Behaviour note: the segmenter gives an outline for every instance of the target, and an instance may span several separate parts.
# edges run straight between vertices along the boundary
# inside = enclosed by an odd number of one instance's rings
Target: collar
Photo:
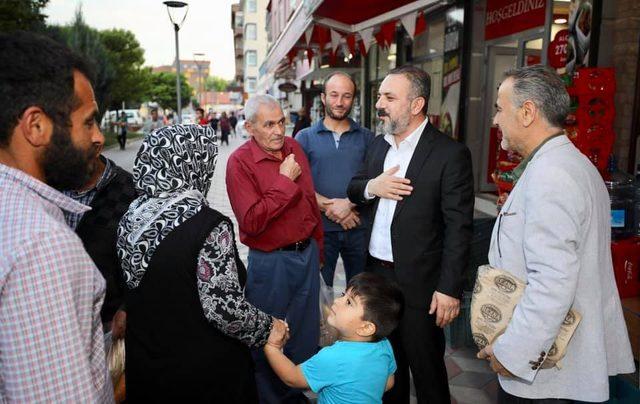
[[[3,176],[6,180],[14,182],[19,186],[27,188],[42,198],[48,201],[66,212],[78,214],[84,213],[90,210],[90,208],[76,201],[53,188],[20,170],[10,167],[0,163],[0,180]]]
[[[554,139],[562,136],[566,138],[564,135],[564,130],[559,132],[544,139],[525,159],[523,159],[512,171],[514,179],[514,183],[518,181],[524,172],[526,168],[536,154],[538,154],[548,142],[550,146],[557,142],[550,142]]]
[[[333,131],[327,128],[324,124],[324,119],[320,119],[314,126],[315,131],[319,134],[323,132],[330,133],[334,133]],[[343,133],[343,134],[356,131],[360,128],[360,125],[350,118],[347,118],[349,122],[350,125],[348,130],[344,132]]]
[[[415,148],[418,143],[425,128],[429,122],[429,118],[425,117],[424,121],[407,137],[400,143],[408,143],[411,148]],[[389,143],[392,148],[397,149],[395,141],[395,136],[391,134],[385,134],[384,139]]]
[[[249,145],[254,162],[254,164],[266,159],[277,161],[281,161],[274,156],[268,153],[261,148],[257,143],[253,137],[250,138]],[[287,136],[285,136],[283,148],[281,149],[283,157],[293,153],[293,149],[290,144]]]

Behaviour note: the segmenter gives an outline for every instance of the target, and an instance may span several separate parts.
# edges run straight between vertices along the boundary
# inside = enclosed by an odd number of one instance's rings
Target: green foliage
[[[40,12],[50,0],[0,0],[0,32],[9,32],[17,30],[40,31],[44,29],[44,23],[46,16]]]
[[[107,52],[107,56],[115,74],[115,79],[110,89],[110,98],[111,102],[110,109],[121,107],[123,101],[127,104],[132,106],[141,103],[147,95],[149,91],[151,73],[150,69],[142,67],[145,61],[144,56],[144,51],[141,47],[134,34],[130,31],[119,29],[111,29],[100,32],[100,38]]]
[[[111,101],[111,87],[117,78],[116,73],[110,60],[109,53],[102,41],[101,35],[99,31],[86,25],[83,19],[80,7],[76,13],[74,22],[68,26],[49,26],[46,31],[52,37],[60,42],[65,44],[80,55],[84,56],[94,69],[94,77],[93,84],[96,99],[101,111],[105,111],[105,106],[110,105]]]
[[[150,78],[150,85],[148,95],[151,101],[157,102],[164,108],[171,108],[177,110],[176,80],[176,74],[171,72],[162,72],[158,73],[151,73]],[[181,73],[181,102],[183,107],[189,104],[192,92],[192,89],[185,77]]]
[[[214,91],[221,92],[226,91],[228,84],[229,86],[229,81],[217,76],[210,76],[206,78],[205,87],[206,91]]]

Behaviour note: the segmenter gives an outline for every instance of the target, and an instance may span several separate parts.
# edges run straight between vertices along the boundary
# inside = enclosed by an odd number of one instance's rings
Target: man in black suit
[[[412,66],[404,66],[391,71],[379,87],[379,99],[376,105],[377,113],[384,125],[385,136],[377,136],[369,148],[363,168],[351,181],[348,188],[348,198],[370,216],[367,271],[378,273],[399,284],[405,296],[405,309],[401,323],[390,338],[398,366],[395,387],[384,396],[384,403],[409,403],[409,366],[413,375],[419,403],[450,403],[447,374],[444,362],[445,345],[443,328],[458,316],[463,283],[463,273],[468,261],[472,231],[474,197],[471,158],[468,148],[443,134],[430,124],[426,114],[430,92],[430,77],[425,71]]]

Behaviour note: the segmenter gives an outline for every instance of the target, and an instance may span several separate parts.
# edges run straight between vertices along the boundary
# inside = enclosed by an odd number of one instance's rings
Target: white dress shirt
[[[397,203],[397,201],[392,199],[380,198],[373,224],[369,247],[369,254],[373,257],[382,260],[392,262],[394,261],[391,242],[391,226]],[[399,166],[399,169],[394,176],[404,178],[409,164],[414,153],[416,147],[427,124],[430,120],[427,118],[407,137],[396,146],[395,136],[390,134],[385,134],[384,139],[391,145],[385,157],[383,171],[386,171],[395,166]],[[368,183],[364,193],[365,199],[374,199],[368,192],[369,183]]]

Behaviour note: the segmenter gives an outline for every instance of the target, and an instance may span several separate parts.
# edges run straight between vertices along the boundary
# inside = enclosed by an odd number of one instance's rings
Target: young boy
[[[391,346],[386,338],[398,324],[402,312],[403,298],[399,288],[378,275],[370,273],[361,273],[351,279],[343,296],[334,301],[327,322],[339,332],[339,341],[323,349],[304,363],[296,366],[282,353],[282,348],[288,338],[288,330],[285,323],[274,323],[269,339],[264,348],[265,354],[273,370],[286,385],[298,388],[309,388],[318,394],[318,403],[382,403],[382,394],[393,386],[396,365]]]

